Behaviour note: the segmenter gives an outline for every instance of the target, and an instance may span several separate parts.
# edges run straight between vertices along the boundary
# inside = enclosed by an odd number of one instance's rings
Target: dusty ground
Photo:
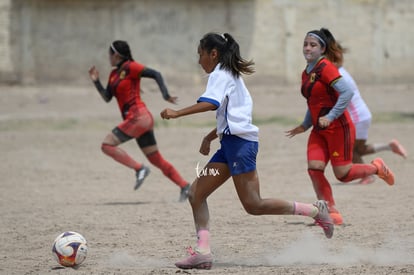
[[[250,216],[243,211],[230,181],[209,198],[213,249],[216,261],[212,270],[183,272],[174,267],[174,262],[185,256],[185,247],[195,243],[195,234],[189,204],[177,202],[179,190],[154,167],[150,176],[139,191],[133,192],[134,173],[100,153],[100,144],[104,136],[120,119],[114,101],[106,106],[92,87],[17,87],[1,86],[0,109],[0,218],[0,274],[277,274],[414,274],[414,217],[412,206],[414,195],[414,158],[403,159],[389,152],[379,153],[396,173],[396,184],[391,188],[378,179],[370,186],[340,185],[328,171],[338,206],[344,217],[345,225],[336,228],[334,237],[327,241],[318,227],[306,226],[312,220],[296,216]],[[307,134],[288,140],[282,132],[296,125],[304,113],[305,104],[298,91],[298,87],[251,83],[247,80],[255,102],[255,118],[261,130],[261,139],[258,166],[263,197],[276,197],[313,203],[315,196],[306,172],[305,150]],[[159,111],[167,106],[151,84],[146,84],[144,98],[157,120],[156,135],[161,151],[189,181],[194,178],[197,163],[203,164],[209,159],[197,153],[201,139],[214,125],[214,113],[199,115],[174,121],[164,122],[159,119]],[[370,133],[370,141],[377,142],[398,138],[414,156],[414,103],[413,85],[385,86],[360,86],[375,117]],[[78,231],[89,241],[89,257],[79,269],[60,268],[51,255],[51,244],[59,233],[69,230]],[[181,98],[179,107],[192,103],[203,90],[203,84],[181,86],[170,83],[170,90]],[[138,160],[144,159],[134,143],[130,142],[122,146]],[[367,156],[369,162],[374,156]]]

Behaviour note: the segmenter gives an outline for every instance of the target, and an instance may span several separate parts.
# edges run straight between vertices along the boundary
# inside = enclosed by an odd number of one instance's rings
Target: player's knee
[[[243,206],[246,212],[251,215],[261,215],[263,214],[263,210],[262,209],[258,203],[254,201],[249,201],[247,202],[243,202]]]
[[[112,150],[113,152],[114,146],[104,143],[102,143],[101,146],[101,150],[104,154],[109,155],[111,155]]]
[[[335,174],[336,179],[342,182],[348,182],[353,180],[353,178],[349,177],[349,170],[347,171],[334,171],[334,176]]]

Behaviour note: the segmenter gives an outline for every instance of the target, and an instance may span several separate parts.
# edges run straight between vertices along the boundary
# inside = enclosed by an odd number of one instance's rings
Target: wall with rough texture
[[[0,81],[43,84],[72,82],[79,84],[86,83],[88,67],[95,63],[105,77],[109,70],[107,51],[111,41],[117,39],[127,40],[131,46],[135,59],[162,72],[166,77],[196,81],[203,75],[197,63],[197,44],[202,35],[208,31],[231,32],[239,42],[243,57],[256,61],[257,79],[271,78],[282,83],[296,83],[305,64],[302,54],[303,37],[307,31],[327,26],[349,51],[345,58],[345,65],[358,81],[365,82],[379,81],[385,83],[412,82],[414,32],[410,29],[414,24],[414,1],[406,0],[229,0],[222,1],[216,0],[121,0],[0,0]]]

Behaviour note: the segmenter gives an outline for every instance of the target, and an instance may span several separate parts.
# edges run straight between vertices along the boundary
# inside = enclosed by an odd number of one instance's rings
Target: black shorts
[[[146,132],[142,135],[140,137],[136,138],[136,141],[140,148],[156,145],[156,141],[153,130],[151,130]],[[132,139],[133,137],[130,136],[124,133],[120,128],[116,127],[112,131],[113,134],[123,143]]]
[[[137,144],[138,144],[140,148],[142,148],[150,146],[156,145],[156,141],[153,130],[150,130],[138,138],[136,138]]]

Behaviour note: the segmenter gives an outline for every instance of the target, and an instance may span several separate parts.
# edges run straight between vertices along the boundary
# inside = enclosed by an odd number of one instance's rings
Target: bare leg
[[[207,197],[219,187],[230,177],[230,173],[227,164],[221,163],[210,163],[205,166],[204,171],[218,171],[219,174],[214,175],[209,173],[206,175],[202,175],[193,182],[189,195],[189,200],[193,211],[193,215],[196,229],[197,232],[202,229],[208,229],[209,225],[209,214],[207,202]]]
[[[294,215],[294,203],[279,199],[262,199],[260,195],[260,188],[258,176],[257,171],[251,171],[253,172],[244,173],[239,175],[233,176],[233,179],[236,190],[242,204],[247,213],[254,215],[264,215],[268,214],[279,215]]]

